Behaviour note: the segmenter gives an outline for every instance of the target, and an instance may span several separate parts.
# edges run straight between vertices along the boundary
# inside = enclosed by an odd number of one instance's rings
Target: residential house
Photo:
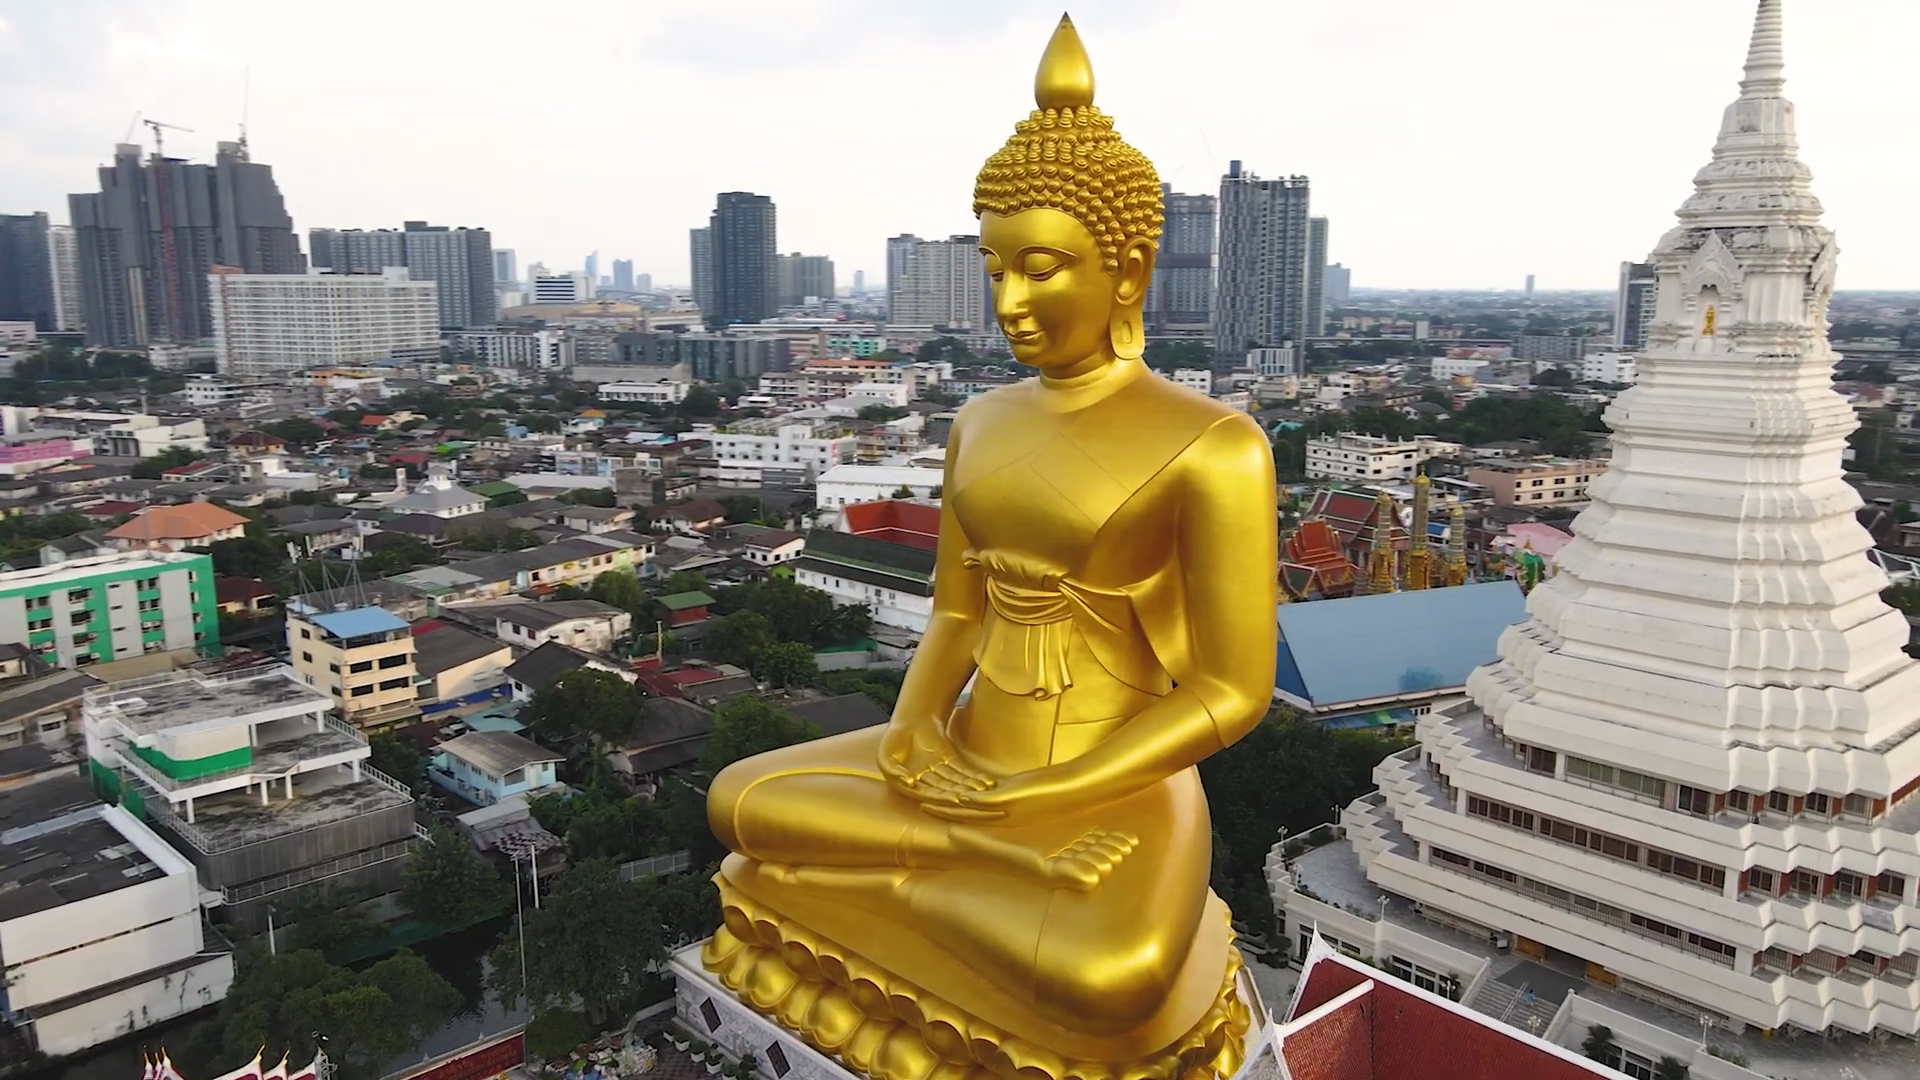
[[[428,775],[436,784],[481,807],[518,795],[539,791],[556,785],[556,766],[564,760],[564,755],[550,751],[521,735],[504,732],[472,731],[440,744]]]
[[[645,699],[640,730],[621,748],[609,751],[605,756],[616,777],[630,791],[651,791],[659,774],[690,765],[697,761],[711,733],[714,718],[709,710],[695,703],[677,698],[656,696]]]
[[[652,697],[691,700],[705,706],[713,706],[736,697],[752,694],[759,689],[757,681],[744,669],[730,664],[712,664],[690,661],[684,666],[670,670],[661,669],[649,658],[638,663],[640,683]]]
[[[429,475],[410,493],[391,502],[388,508],[397,514],[425,514],[448,519],[481,513],[487,508],[487,498],[458,486],[445,466],[436,463],[429,468]]]
[[[190,548],[203,548],[219,541],[242,538],[248,518],[210,503],[191,502],[186,504],[149,506],[133,518],[108,532],[105,537],[121,550],[181,551]]]
[[[532,649],[551,641],[556,641],[583,652],[599,654],[611,653],[616,643],[632,635],[633,616],[627,611],[595,600],[572,600],[500,605],[476,613],[492,619],[497,637],[514,645]]]
[[[215,579],[215,597],[220,613],[250,618],[273,610],[273,602],[277,595],[274,589],[258,579],[233,576],[220,576]]]
[[[506,669],[512,662],[512,651],[505,643],[438,620],[425,620],[411,624],[415,652],[416,690],[415,700],[423,712],[429,713],[478,702],[506,692]]]
[[[0,750],[29,745],[58,746],[81,734],[80,707],[85,692],[100,682],[83,671],[49,668],[19,644],[0,645],[0,713]]]
[[[717,551],[738,548],[741,558],[758,566],[771,566],[786,563],[798,558],[805,547],[805,538],[802,534],[755,524],[725,525],[717,531],[713,542]]]
[[[934,502],[888,499],[879,501],[849,504],[841,510],[842,530],[851,534],[929,551],[936,549],[939,534],[940,506]]]
[[[659,508],[652,515],[652,520],[657,524],[665,524],[674,531],[683,535],[702,535],[724,524],[727,512],[717,500],[700,498],[685,503]]]
[[[666,613],[665,623],[672,629],[706,621],[709,616],[709,610],[714,602],[713,598],[704,592],[690,591],[659,596],[655,601]]]
[[[631,684],[638,675],[633,671],[599,659],[557,642],[548,642],[515,661],[505,671],[514,701],[525,701],[569,672],[582,668],[605,671],[618,676]]]
[[[363,535],[359,522],[353,519],[317,519],[312,521],[297,522],[275,527],[274,534],[291,538],[309,556],[323,555],[330,552],[342,553],[337,557],[354,558],[363,548]]]
[[[103,532],[87,531],[71,536],[52,540],[42,546],[39,555],[40,565],[44,567],[59,564],[64,562],[114,554],[118,550]]]
[[[582,533],[599,534],[628,528],[633,520],[633,511],[623,507],[606,508],[583,505],[572,505],[560,517],[560,524]]]

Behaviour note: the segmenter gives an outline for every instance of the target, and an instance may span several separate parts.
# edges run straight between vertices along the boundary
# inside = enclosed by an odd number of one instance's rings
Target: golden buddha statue
[[[816,1047],[877,1080],[985,1080],[986,1075],[1119,1080],[1204,1080],[1236,1071],[1249,1021],[1226,906],[1209,892],[1210,828],[1196,763],[1247,733],[1269,709],[1276,640],[1276,496],[1270,444],[1250,417],[1153,374],[1143,363],[1142,311],[1163,217],[1156,171],[1093,105],[1093,72],[1072,24],[1063,17],[1036,76],[1037,108],[978,175],[974,203],[998,321],[1018,358],[1041,376],[977,397],[961,410],[949,437],[931,620],[888,725],[774,751],[733,765],[713,780],[707,806],[713,830],[732,852],[718,877],[725,920],[701,960],[736,995]]]

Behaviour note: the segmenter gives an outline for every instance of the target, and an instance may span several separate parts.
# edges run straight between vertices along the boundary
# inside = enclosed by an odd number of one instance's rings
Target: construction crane
[[[160,246],[160,272],[158,276],[167,341],[179,341],[182,329],[181,308],[182,276],[176,263],[171,202],[167,179],[166,158],[164,152],[163,129],[191,133],[192,129],[151,119],[141,119],[150,128],[155,142],[153,158],[155,193],[159,206]]]

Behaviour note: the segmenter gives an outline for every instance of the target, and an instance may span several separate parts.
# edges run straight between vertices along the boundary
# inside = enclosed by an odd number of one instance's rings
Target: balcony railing
[[[237,836],[226,839],[216,839],[177,813],[164,796],[145,781],[144,775],[124,768],[118,771],[123,784],[132,783],[138,787],[145,802],[145,811],[149,818],[175,832],[204,854],[217,855],[261,843],[277,842],[296,835],[328,827],[338,822],[322,822],[266,837]],[[400,795],[410,803],[414,794],[398,781],[363,762],[360,767],[362,776]],[[416,835],[426,835],[417,824],[413,827]]]
[[[426,834],[417,825],[414,837],[386,843],[378,847],[357,852],[273,877],[222,889],[223,898],[228,905],[235,905],[341,875],[359,869],[406,857],[420,848]]]

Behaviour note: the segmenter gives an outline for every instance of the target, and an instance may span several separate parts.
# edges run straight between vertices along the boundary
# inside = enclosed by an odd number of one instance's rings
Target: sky
[[[918,0],[463,0],[0,0],[0,212],[66,214],[66,193],[97,189],[95,173],[140,114],[195,130],[167,133],[168,154],[205,160],[246,121],[254,160],[272,165],[298,230],[397,227],[406,219],[491,228],[495,244],[560,271],[627,257],[662,285],[688,281],[688,228],[705,224],[716,192],[745,189],[774,197],[781,250],[831,255],[843,286],[858,269],[879,285],[888,235],[968,233],[972,177],[1031,107],[1032,73],[1060,10],[1050,2]],[[1081,0],[1071,10],[1096,68],[1098,103],[1179,192],[1214,192],[1230,158],[1263,176],[1309,175],[1314,213],[1331,218],[1330,260],[1350,266],[1356,287],[1518,288],[1530,272],[1542,288],[1612,288],[1619,262],[1644,256],[1674,220],[1740,78],[1755,0]],[[1841,289],[1918,289],[1920,68],[1910,57],[1920,26],[1917,0],[1786,0],[1788,93],[1796,103],[1803,154],[1841,244]]]

